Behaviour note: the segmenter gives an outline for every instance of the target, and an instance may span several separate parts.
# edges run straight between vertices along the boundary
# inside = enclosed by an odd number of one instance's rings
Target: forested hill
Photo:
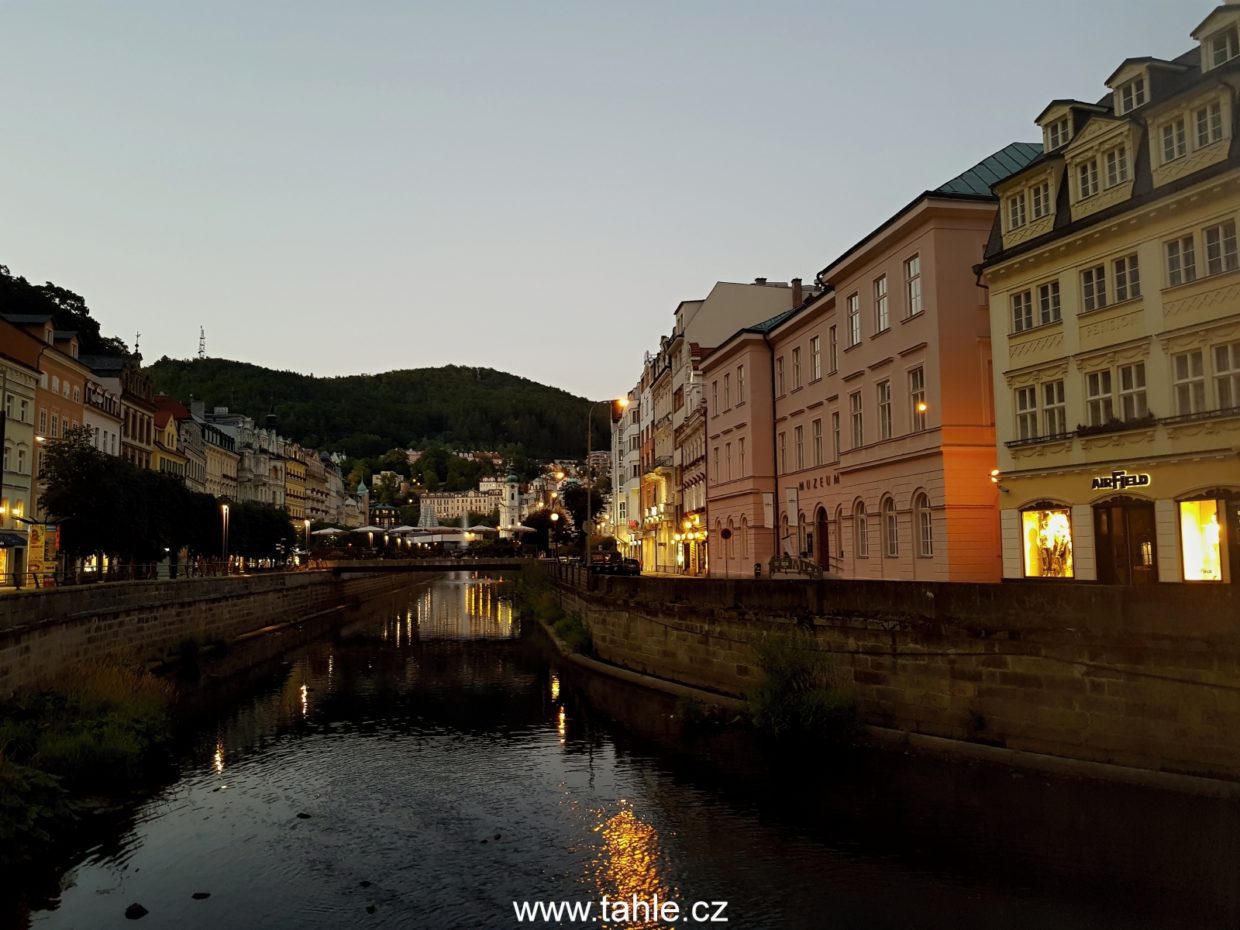
[[[312,448],[343,451],[354,457],[374,456],[392,448],[408,448],[436,439],[456,448],[495,450],[515,443],[529,455],[544,457],[582,457],[588,400],[539,383],[491,369],[454,366],[396,371],[381,374],[323,378],[222,359],[175,360],[164,357],[149,367],[156,389],[188,405],[191,398],[204,401],[209,410],[220,405],[251,416],[262,425],[267,414],[274,412],[279,433]],[[606,443],[598,427],[596,442]]]

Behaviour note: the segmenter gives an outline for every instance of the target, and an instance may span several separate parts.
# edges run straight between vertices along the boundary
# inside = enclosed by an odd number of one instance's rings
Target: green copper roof
[[[935,189],[932,193],[970,195],[990,197],[992,186],[1024,168],[1042,153],[1042,144],[1036,143],[1014,142],[983,160],[966,171]]]

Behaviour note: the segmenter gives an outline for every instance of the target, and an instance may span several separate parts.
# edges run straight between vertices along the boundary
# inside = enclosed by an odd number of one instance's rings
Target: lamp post
[[[592,450],[592,417],[594,409],[603,404],[618,406],[622,412],[628,405],[628,400],[625,396],[614,400],[605,400],[596,402],[590,406],[587,417],[586,438],[585,479],[587,494],[585,517],[583,527],[585,537],[584,548],[584,564],[588,573],[590,566],[591,547],[590,542],[590,528],[593,521],[592,516],[592,484],[590,472],[590,458]]]
[[[556,544],[555,535],[556,525],[560,518],[559,512],[551,512],[550,517],[551,523],[548,536],[549,548],[551,549],[553,562],[556,560],[556,554],[558,550]]]
[[[311,520],[307,517],[304,521],[305,535],[306,564],[307,568],[309,565],[311,542]]]
[[[229,526],[229,505],[226,503],[221,504],[222,526],[222,557],[226,575],[228,572],[228,548]]]

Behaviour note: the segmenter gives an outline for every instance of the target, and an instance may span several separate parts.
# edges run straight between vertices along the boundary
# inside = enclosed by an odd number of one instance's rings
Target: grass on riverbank
[[[21,694],[0,704],[0,865],[16,865],[47,852],[83,807],[93,801],[115,798],[146,781],[166,761],[170,737],[169,708],[174,694],[171,684],[146,672],[115,665],[98,664],[82,667],[45,690]]]
[[[515,598],[524,616],[533,618],[551,628],[559,639],[572,651],[584,655],[592,655],[593,647],[591,633],[583,617],[578,612],[567,612],[562,608],[557,592],[539,568],[524,567],[517,581]]]
[[[751,716],[757,728],[778,739],[792,738],[834,741],[845,741],[855,736],[858,729],[858,716],[855,702],[830,688],[825,679],[825,672],[812,635],[799,629],[766,636],[757,646],[758,662],[764,673],[764,679],[751,694],[749,701]]]

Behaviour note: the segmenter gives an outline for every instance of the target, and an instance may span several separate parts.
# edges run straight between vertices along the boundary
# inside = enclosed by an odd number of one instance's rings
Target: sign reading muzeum
[[[1125,584],[1164,581],[1235,582],[1240,580],[1240,257],[1236,246],[1240,210],[1240,163],[1236,107],[1240,78],[1240,7],[1223,5],[1191,33],[1198,46],[1173,60],[1129,58],[1105,82],[1112,92],[1097,102],[1053,100],[1036,120],[1043,131],[1044,154],[994,188],[1002,204],[984,261],[978,268],[990,297],[1004,578],[1068,578]]]

